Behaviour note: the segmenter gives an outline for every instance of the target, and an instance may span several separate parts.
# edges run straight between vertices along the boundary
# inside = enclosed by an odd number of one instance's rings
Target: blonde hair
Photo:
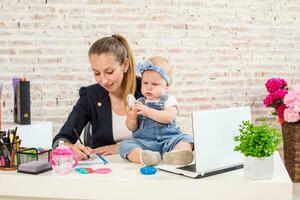
[[[162,69],[169,75],[170,79],[170,85],[172,81],[172,69],[170,65],[168,60],[166,58],[158,56],[153,56],[148,59],[149,63],[150,62],[154,65],[161,68]]]
[[[95,54],[100,55],[104,53],[110,53],[114,55],[119,63],[123,64],[126,58],[128,59],[129,63],[128,62],[129,65],[126,73],[124,73],[124,77],[122,81],[121,87],[123,92],[122,97],[125,103],[126,98],[128,94],[134,94],[136,89],[136,79],[135,66],[136,66],[132,51],[127,41],[123,36],[116,34],[113,35],[109,37],[106,37],[102,38],[93,43],[93,44],[90,48],[88,53],[89,57],[93,54]]]

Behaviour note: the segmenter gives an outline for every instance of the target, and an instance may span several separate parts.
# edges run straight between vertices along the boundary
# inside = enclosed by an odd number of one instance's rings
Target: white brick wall
[[[12,119],[12,110],[13,104],[11,79],[14,75],[27,77],[31,82],[32,119],[54,121],[56,134],[78,97],[78,90],[80,86],[95,83],[88,61],[87,53],[90,45],[98,38],[116,33],[120,33],[127,37],[138,62],[152,55],[160,55],[168,57],[174,68],[174,83],[172,92],[179,100],[181,107],[179,121],[184,131],[191,132],[190,114],[192,110],[251,105],[254,119],[265,116],[276,122],[270,114],[272,109],[264,108],[262,101],[266,93],[264,86],[265,81],[269,78],[279,76],[286,79],[289,84],[300,83],[300,0],[283,0],[279,1],[273,0],[211,0],[207,1],[151,0],[143,1],[136,0],[0,0],[0,80],[4,80],[5,86],[2,99],[3,107],[3,118]]]

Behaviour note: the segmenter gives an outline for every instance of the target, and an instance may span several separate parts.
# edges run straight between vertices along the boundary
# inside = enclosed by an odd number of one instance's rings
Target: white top
[[[129,139],[132,138],[132,132],[127,128],[126,123],[126,116],[127,115],[123,116],[118,115],[112,111],[112,115],[113,131],[113,137],[115,142],[119,142],[125,139]]]
[[[168,98],[165,103],[165,107],[169,107],[174,106],[178,109],[176,110],[179,110],[179,107],[177,99],[173,96],[172,95],[168,95]]]
[[[176,107],[177,111],[178,111],[177,116],[179,113],[179,107],[177,99],[173,96],[172,95],[168,95],[167,94],[168,98],[165,102],[165,105],[164,103],[165,108],[168,107],[172,107],[172,106]],[[147,102],[159,102],[159,99],[154,101],[150,101],[146,99],[144,100]]]

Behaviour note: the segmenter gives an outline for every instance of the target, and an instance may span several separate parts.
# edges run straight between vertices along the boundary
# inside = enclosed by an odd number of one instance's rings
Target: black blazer
[[[76,131],[80,134],[85,126],[89,121],[92,126],[92,143],[91,147],[94,148],[112,144],[116,144],[113,138],[112,125],[112,112],[110,99],[107,91],[98,84],[94,84],[86,87],[81,87],[79,93],[80,96],[77,102],[69,116],[63,126],[53,140],[53,145],[56,144],[59,139],[65,139],[74,144],[78,140],[73,131],[75,127]],[[142,96],[141,91],[141,79],[137,77],[137,88],[135,93],[135,97],[138,98]]]

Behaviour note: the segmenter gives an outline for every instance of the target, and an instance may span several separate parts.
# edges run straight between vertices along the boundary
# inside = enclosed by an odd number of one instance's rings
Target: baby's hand
[[[137,101],[134,109],[138,115],[139,114],[145,116],[147,116],[147,112],[149,108],[141,103],[141,102],[138,101],[138,103]]]

